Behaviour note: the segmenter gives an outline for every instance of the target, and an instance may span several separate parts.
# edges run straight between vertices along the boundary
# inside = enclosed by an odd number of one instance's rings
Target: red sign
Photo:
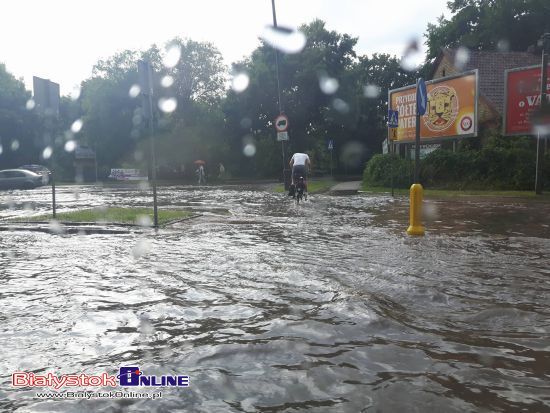
[[[504,123],[504,135],[519,135],[532,134],[531,116],[540,106],[541,66],[536,66],[527,68],[513,69],[505,72],[506,99],[504,105],[505,116]],[[547,66],[548,79],[550,82],[550,66]],[[550,91],[550,83],[547,83],[547,92]],[[547,96],[550,102],[550,95]]]

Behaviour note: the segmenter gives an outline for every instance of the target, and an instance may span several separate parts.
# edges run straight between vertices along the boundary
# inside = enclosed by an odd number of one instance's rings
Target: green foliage
[[[455,48],[461,45],[474,50],[486,50],[509,49],[515,51],[524,51],[530,46],[534,46],[543,33],[550,30],[550,3],[546,0],[453,0],[447,4],[453,16],[448,20],[441,17],[437,24],[428,24],[426,36],[428,49],[427,60],[435,58],[443,47]]]
[[[411,185],[410,176],[412,163],[408,160],[399,157],[395,155],[385,154],[377,154],[372,157],[365,167],[363,174],[363,181],[368,186],[385,186],[390,187],[391,183],[392,171],[393,173],[393,185],[397,188],[405,188]]]

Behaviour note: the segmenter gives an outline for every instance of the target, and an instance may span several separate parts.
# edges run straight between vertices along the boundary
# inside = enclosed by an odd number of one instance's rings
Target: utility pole
[[[279,115],[284,114],[281,96],[280,83],[280,75],[279,60],[278,51],[275,47],[276,79],[277,77],[277,91],[278,103]],[[281,141],[282,149],[283,177],[284,188],[288,191],[290,183],[288,178],[289,174],[289,170],[287,168],[286,156],[285,145],[285,141],[283,140]],[[277,21],[275,7],[275,0],[271,0],[272,6],[273,25],[276,31],[277,27]]]

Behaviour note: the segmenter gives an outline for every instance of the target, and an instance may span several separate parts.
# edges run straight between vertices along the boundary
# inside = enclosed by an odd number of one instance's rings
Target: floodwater
[[[347,196],[313,195],[308,202],[296,206],[286,196],[255,188],[218,188],[166,187],[159,190],[160,205],[201,211],[202,216],[162,230],[140,229],[121,234],[70,235],[20,231],[0,231],[0,410],[23,412],[256,412],[550,412],[550,202],[469,199],[426,202],[426,237],[407,237],[407,199],[368,195]],[[52,389],[12,388],[11,373],[18,371],[40,374],[117,374],[119,366],[138,366],[144,375],[190,375],[190,388],[162,388],[162,399],[41,400],[35,393]],[[135,188],[62,187],[57,195],[60,210],[106,205],[145,205],[151,200],[146,191]],[[1,217],[29,215],[48,210],[48,188],[0,193]],[[139,388],[151,394],[159,389]]]

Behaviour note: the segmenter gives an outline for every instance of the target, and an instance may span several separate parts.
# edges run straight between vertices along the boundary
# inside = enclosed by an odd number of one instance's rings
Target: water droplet
[[[148,191],[150,188],[149,182],[145,180],[141,180],[143,181],[140,181],[138,186],[141,191]]]
[[[339,87],[339,82],[337,79],[329,77],[325,75],[324,75],[319,78],[319,85],[322,92],[329,95],[335,94]]]
[[[153,224],[152,220],[149,215],[139,215],[136,220],[136,224],[143,227],[151,227]]]
[[[365,97],[375,99],[373,98],[378,98],[381,92],[381,88],[379,86],[371,84],[369,84],[364,87],[364,95]]]
[[[56,234],[62,234],[64,231],[64,229],[60,222],[54,219],[53,219],[49,221],[48,228],[50,231]]]
[[[470,59],[470,53],[468,49],[464,47],[460,46],[457,50],[455,54],[455,67],[459,70],[463,70],[469,61]]]
[[[16,151],[19,149],[20,145],[18,140],[13,140],[11,144],[11,150],[15,152]]]
[[[231,87],[236,93],[240,93],[247,89],[247,88],[249,84],[249,77],[247,73],[242,72],[234,75],[232,81]]]
[[[141,257],[147,254],[151,251],[152,246],[150,241],[145,239],[143,239],[138,241],[132,250],[132,254],[136,259]]]
[[[160,98],[158,102],[158,106],[161,111],[166,113],[170,113],[174,111],[177,107],[177,102],[176,98],[171,97],[173,98]]]
[[[139,329],[142,334],[147,335],[154,334],[155,330],[151,322],[147,317],[146,315],[142,315],[140,318],[140,322]]]
[[[253,143],[249,143],[245,145],[243,149],[243,154],[248,157],[253,157],[256,153],[256,147]]]
[[[49,146],[45,148],[42,153],[42,158],[45,160],[49,159],[51,156],[53,152],[53,151],[52,147]]]
[[[69,152],[73,152],[76,148],[77,144],[76,141],[72,140],[70,140],[66,142],[64,147],[65,151]]]
[[[131,98],[135,98],[140,95],[141,90],[140,86],[136,84],[135,84],[131,86],[129,90],[129,95]]]
[[[510,43],[509,41],[505,39],[502,39],[498,41],[497,46],[497,50],[500,52],[508,52],[510,49]]]
[[[345,114],[349,113],[350,109],[349,105],[343,100],[339,98],[336,98],[332,103],[334,109],[341,113]]]
[[[29,99],[26,103],[26,109],[29,110],[33,110],[35,108],[36,104],[34,100],[33,99]]]
[[[140,130],[138,129],[133,129],[130,134],[133,139],[139,139],[140,135]]]
[[[139,162],[143,160],[144,159],[144,155],[142,151],[138,150],[137,149],[134,153],[134,157],[135,161]]]
[[[174,78],[168,74],[161,79],[161,86],[167,88],[172,86],[174,82]]]
[[[78,100],[81,94],[81,90],[80,86],[74,86],[72,90],[69,94],[70,97],[72,101],[74,101]]]
[[[143,120],[143,116],[142,118],[141,114],[135,114],[132,118],[132,122],[135,127],[140,126]]]
[[[0,145],[0,156],[3,152],[3,147],[4,146]]]
[[[171,68],[175,67],[178,63],[180,59],[181,55],[181,48],[179,45],[175,44],[171,46],[170,46],[167,51],[164,57],[163,58],[163,63],[166,68]]]
[[[28,212],[33,210],[34,209],[33,207],[34,205],[30,203],[24,203],[23,207],[24,211],[27,211]]]
[[[241,120],[240,124],[243,129],[250,129],[252,125],[252,122],[250,118],[246,117]]]
[[[423,56],[421,55],[420,50],[419,43],[417,39],[412,39],[407,45],[403,54],[403,56],[400,62],[400,66],[407,71],[416,71],[421,64]]]
[[[292,54],[301,52],[305,46],[307,41],[305,34],[300,31],[286,28],[280,26],[276,28],[272,26],[267,26],[264,30],[260,37],[269,45],[285,53]]]
[[[81,131],[83,125],[83,121],[81,119],[77,119],[72,123],[71,128],[70,128],[72,132],[76,134],[77,133]]]
[[[363,155],[365,154],[365,145],[359,142],[355,141],[351,141],[345,145],[342,150],[341,157],[341,161],[346,165],[351,168],[356,168],[360,166],[363,159]]]

